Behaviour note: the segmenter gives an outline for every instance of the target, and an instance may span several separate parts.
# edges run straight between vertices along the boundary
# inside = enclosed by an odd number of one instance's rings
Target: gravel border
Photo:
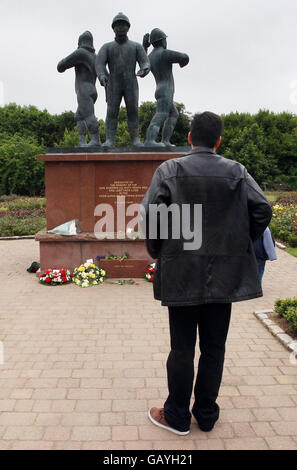
[[[273,321],[269,319],[267,313],[272,313],[275,311],[272,309],[268,310],[258,310],[254,312],[254,314],[268,330],[269,330],[271,334],[277,338],[279,342],[283,344],[283,346],[291,352],[296,352],[297,348],[297,340],[294,340],[291,336],[287,334],[277,325]]]

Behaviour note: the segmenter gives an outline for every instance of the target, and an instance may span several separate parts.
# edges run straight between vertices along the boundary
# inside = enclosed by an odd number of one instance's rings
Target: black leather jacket
[[[217,155],[212,149],[200,147],[193,150],[185,156],[167,161],[160,165],[154,174],[151,185],[142,202],[143,210],[146,215],[146,245],[149,253],[153,258],[158,259],[154,279],[154,297],[162,301],[162,305],[171,306],[194,305],[208,303],[230,303],[263,296],[258,273],[258,268],[252,243],[260,237],[271,220],[272,212],[270,205],[261,189],[242,164]],[[169,239],[160,240],[160,235],[155,239],[149,239],[149,204],[163,204],[168,206],[175,202],[182,209],[182,204],[202,204],[202,243],[200,249],[184,250],[184,243],[188,241],[184,237],[181,229],[180,239],[173,239],[169,229]],[[194,227],[192,217],[190,227]]]

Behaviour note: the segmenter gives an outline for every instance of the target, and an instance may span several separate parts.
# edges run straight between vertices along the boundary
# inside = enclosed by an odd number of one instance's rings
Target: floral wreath
[[[156,263],[155,263],[148,265],[145,275],[146,280],[149,282],[153,282],[154,278],[155,269],[156,265]]]
[[[107,277],[107,272],[102,269],[98,267],[94,264],[89,263],[85,263],[80,266],[74,269],[72,281],[77,285],[84,288],[93,286],[98,285],[103,283]]]
[[[40,275],[39,282],[44,285],[53,286],[68,284],[72,282],[72,278],[73,276],[69,270],[63,269],[50,268],[45,271],[45,273]]]

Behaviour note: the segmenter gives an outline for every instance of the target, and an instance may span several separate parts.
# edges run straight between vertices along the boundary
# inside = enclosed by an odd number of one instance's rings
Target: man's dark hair
[[[195,114],[191,123],[191,134],[192,144],[195,146],[203,146],[213,148],[222,134],[223,130],[223,122],[221,117],[211,112],[207,111],[202,113]]]

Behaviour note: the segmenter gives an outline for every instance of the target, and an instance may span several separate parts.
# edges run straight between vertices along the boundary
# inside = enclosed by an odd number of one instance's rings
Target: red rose
[[[67,278],[64,276],[63,275],[62,280],[64,283],[67,282]]]
[[[51,283],[51,278],[47,277],[45,280],[45,282],[50,283]]]
[[[45,273],[47,275],[49,275],[51,273],[51,269],[47,269]]]
[[[151,274],[150,282],[153,282],[154,278],[153,274],[152,276]]]
[[[147,269],[146,273],[149,274],[150,274],[150,269]]]
[[[64,269],[62,269],[60,270],[61,274],[66,274],[66,270]]]

